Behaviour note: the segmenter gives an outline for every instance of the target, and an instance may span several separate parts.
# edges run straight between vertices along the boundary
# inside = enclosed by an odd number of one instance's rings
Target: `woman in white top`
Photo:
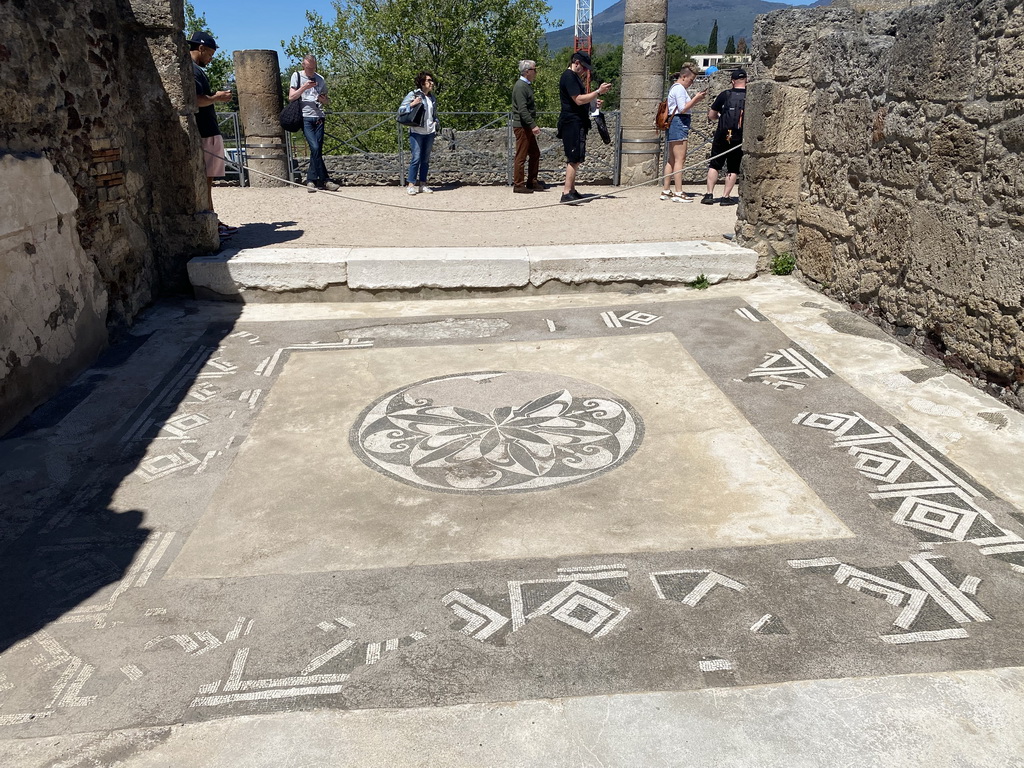
[[[417,123],[409,127],[411,159],[407,177],[407,191],[410,195],[433,192],[426,184],[430,155],[438,126],[436,99],[433,95],[434,80],[431,72],[423,71],[418,74],[415,79],[416,88],[408,93],[399,107],[399,113],[403,114],[414,110],[422,105]]]
[[[668,111],[672,116],[667,135],[668,148],[663,180],[664,184],[660,199],[678,202],[691,202],[690,198],[682,193],[682,171],[686,161],[688,134],[690,129],[691,117],[690,110],[706,97],[706,91],[699,92],[691,97],[687,89],[696,78],[696,71],[692,65],[686,64],[673,76],[674,82],[667,97]],[[670,190],[670,183],[674,184],[674,192]]]

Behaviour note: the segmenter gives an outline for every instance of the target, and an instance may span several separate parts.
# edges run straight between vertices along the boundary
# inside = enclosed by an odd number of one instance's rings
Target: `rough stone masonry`
[[[1024,161],[1020,155],[1024,145],[1024,5],[1018,0],[942,0],[875,11],[871,7],[786,10],[759,17],[754,32],[755,69],[745,120],[744,203],[740,211],[739,240],[761,252],[763,269],[777,253],[793,253],[800,272],[827,293],[851,303],[898,337],[935,356],[1007,403],[1024,407]]]
[[[195,213],[205,207],[205,187],[194,120],[194,98],[184,38],[182,0],[93,0],[63,4],[50,0],[21,0],[0,5],[0,224],[0,435],[80,372],[106,344],[109,330],[128,323],[161,292],[184,285],[187,259],[217,248],[215,215]]]

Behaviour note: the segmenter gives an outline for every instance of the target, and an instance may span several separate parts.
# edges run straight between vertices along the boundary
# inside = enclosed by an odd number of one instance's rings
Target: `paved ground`
[[[344,765],[630,766],[1021,765],[1024,566],[1024,419],[790,278],[763,278],[707,289],[396,303],[256,305],[164,304],[150,311],[128,339],[0,444],[0,552],[0,764],[13,766]]]
[[[700,205],[695,196],[689,204],[660,201],[658,187],[628,189],[605,186],[579,186],[582,193],[611,196],[576,206],[559,206],[560,186],[529,195],[514,195],[509,187],[485,186],[438,187],[435,194],[409,196],[398,186],[385,187],[344,187],[337,193],[308,193],[305,189],[293,187],[266,189],[215,187],[214,205],[222,221],[239,227],[239,232],[224,245],[234,249],[265,246],[286,247],[467,247],[654,242],[688,240],[722,241],[734,231],[737,207]],[[684,189],[696,195],[704,192],[703,187],[688,186]]]

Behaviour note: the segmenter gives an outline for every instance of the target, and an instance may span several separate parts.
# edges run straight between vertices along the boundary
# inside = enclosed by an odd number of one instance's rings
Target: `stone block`
[[[822,232],[838,238],[848,238],[853,236],[854,230],[849,221],[843,213],[829,209],[821,205],[813,205],[802,202],[797,207],[797,219],[801,227],[806,225],[814,227]]]
[[[703,274],[713,283],[726,279],[749,279],[756,274],[757,252],[730,244],[701,241],[625,244],[601,244],[562,246],[529,246],[530,282],[537,287],[549,281],[557,281],[568,284],[624,282],[691,282]]]
[[[182,29],[182,22],[184,18],[184,0],[128,0],[134,22],[143,27],[158,30],[166,30],[179,33]]]
[[[625,25],[623,32],[623,49],[622,70],[623,74],[635,72],[656,72],[663,77],[666,35],[665,25],[661,23],[634,23]]]
[[[797,233],[797,246],[796,253],[798,269],[805,275],[815,281],[829,285],[836,279],[836,263],[839,257],[846,252],[845,246],[838,245],[822,231],[812,226],[808,226],[801,222],[798,226]]]
[[[240,50],[233,53],[234,68],[236,84],[240,92],[245,91],[251,93],[275,93],[280,94],[282,89],[280,76],[281,70],[277,51],[271,50]],[[295,72],[294,68],[289,70],[289,74]]]
[[[525,248],[353,248],[348,256],[348,283],[350,288],[375,290],[390,289],[412,289],[424,287],[452,289],[469,288],[504,288],[525,286],[530,280],[530,267],[528,254]]]
[[[234,296],[247,289],[256,289],[272,292],[319,291],[331,285],[342,285],[348,280],[347,262],[351,248],[330,248],[284,249],[260,248],[256,249],[229,250],[208,256],[193,258],[188,263],[188,275],[193,287],[224,296]]]
[[[0,160],[0,176],[4,181],[0,188],[0,237],[56,219],[60,215],[72,214],[78,207],[78,200],[65,180],[53,172],[52,165],[42,158],[19,158],[13,155],[1,155]]]
[[[762,154],[790,153],[802,151],[805,139],[805,127],[811,95],[808,89],[770,81],[760,81],[750,83],[744,115],[744,152]]]
[[[667,0],[625,0],[624,19],[624,24],[643,23],[665,23],[667,19],[668,5]]]

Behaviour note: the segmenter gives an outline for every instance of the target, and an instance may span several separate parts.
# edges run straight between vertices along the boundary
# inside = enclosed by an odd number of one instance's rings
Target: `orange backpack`
[[[667,131],[675,114],[670,115],[668,109],[668,100],[666,99],[660,102],[657,108],[654,123],[656,128],[661,131]]]

